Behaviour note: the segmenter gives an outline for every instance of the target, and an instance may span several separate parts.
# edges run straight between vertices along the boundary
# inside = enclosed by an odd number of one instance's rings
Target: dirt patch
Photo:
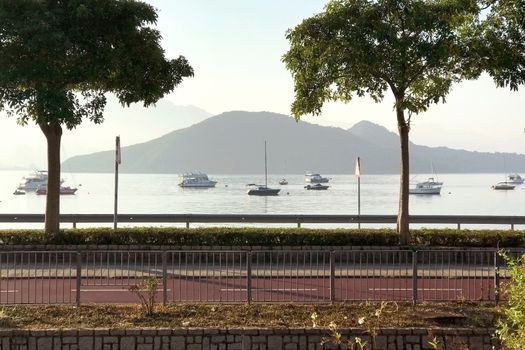
[[[69,306],[3,306],[0,311],[0,328],[48,329],[53,328],[118,328],[151,327],[166,328],[189,327],[312,327],[314,323],[319,327],[327,327],[332,321],[339,327],[358,327],[367,328],[392,327],[417,327],[458,326],[458,318],[462,320],[461,327],[493,327],[500,311],[494,304],[438,303],[420,304],[414,307],[410,304],[388,303],[344,303],[346,304],[320,305],[276,304],[272,305],[252,304],[225,305],[193,304],[157,306],[154,316],[146,316],[139,305],[87,305],[79,307]],[[449,320],[439,315],[456,315]]]

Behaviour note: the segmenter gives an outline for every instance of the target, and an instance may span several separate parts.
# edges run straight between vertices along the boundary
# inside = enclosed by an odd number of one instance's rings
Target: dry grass
[[[444,326],[492,327],[499,312],[498,308],[490,304],[443,303],[421,304],[415,307],[408,304],[387,303],[379,319],[375,314],[380,305],[372,303],[354,304],[314,305],[283,304],[275,305],[248,304],[230,305],[179,305],[157,306],[155,315],[146,317],[138,305],[88,305],[79,307],[67,306],[4,306],[1,310],[0,328],[48,329],[81,328],[117,328],[150,327],[165,328],[190,327],[312,327],[311,315],[316,312],[318,327],[327,326],[332,321],[341,327],[424,327]],[[445,315],[452,314],[461,314],[465,319],[448,321],[438,323],[434,320],[425,319],[422,315],[432,315],[435,314]],[[357,319],[365,317],[365,325],[359,325]]]

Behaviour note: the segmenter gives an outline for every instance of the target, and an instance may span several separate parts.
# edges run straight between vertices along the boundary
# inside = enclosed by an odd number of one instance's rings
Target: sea
[[[118,213],[127,214],[233,214],[358,214],[358,188],[356,175],[348,174],[321,174],[330,178],[330,188],[325,191],[306,191],[304,174],[269,175],[268,186],[281,188],[280,196],[273,197],[248,196],[246,183],[264,183],[264,175],[232,175],[208,174],[211,179],[218,182],[215,188],[203,189],[190,189],[177,186],[180,181],[178,174],[119,174]],[[525,215],[525,185],[518,186],[513,191],[498,191],[491,189],[492,184],[505,180],[505,174],[439,174],[438,179],[444,183],[441,195],[410,195],[410,214],[427,215]],[[63,173],[64,185],[78,187],[77,195],[61,196],[61,213],[77,214],[114,213],[114,174],[86,173]],[[397,213],[399,196],[399,175],[373,175],[361,174],[361,214],[372,214],[393,215]],[[45,196],[30,193],[26,195],[12,195],[24,176],[29,175],[31,171],[0,171],[0,213],[16,214],[27,213],[45,213]],[[1,228],[43,227],[43,224],[13,224],[0,222]],[[423,181],[434,174],[420,174],[411,176],[411,182]],[[289,181],[288,185],[281,186],[277,183],[284,177]]]

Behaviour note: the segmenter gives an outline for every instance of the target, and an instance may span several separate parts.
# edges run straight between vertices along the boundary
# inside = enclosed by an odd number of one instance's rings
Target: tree
[[[375,102],[382,102],[386,90],[390,89],[395,99],[394,106],[400,138],[401,154],[401,170],[399,209],[397,224],[401,245],[410,243],[409,226],[409,133],[412,115],[426,111],[431,104],[444,101],[453,83],[479,74],[478,70],[472,68],[472,59],[462,39],[462,31],[469,27],[476,18],[478,8],[475,1],[463,0],[448,1],[444,0],[332,0],[326,6],[323,12],[305,20],[286,34],[291,47],[283,59],[293,76],[295,88],[295,99],[292,105],[292,113],[297,120],[303,115],[310,114],[319,115],[325,101],[350,101],[354,95],[371,97]]]
[[[48,185],[45,218],[45,230],[48,235],[59,231],[60,145],[63,128],[72,129],[81,124],[85,118],[97,124],[103,122],[103,112],[106,102],[104,93],[113,92],[122,104],[127,106],[140,101],[146,106],[153,104],[180,84],[183,78],[193,76],[193,70],[184,57],[171,60],[166,59],[160,43],[161,35],[151,26],[156,23],[157,15],[154,7],[135,0],[0,0],[0,108],[17,117],[19,123],[23,125],[33,120],[40,128],[47,139],[48,171]]]
[[[519,85],[525,84],[525,0],[486,0],[490,9],[486,19],[482,22],[482,35],[475,36],[481,39],[479,45],[482,49],[481,61],[483,64],[483,68],[494,80],[498,87],[508,87],[512,90],[518,90]]]

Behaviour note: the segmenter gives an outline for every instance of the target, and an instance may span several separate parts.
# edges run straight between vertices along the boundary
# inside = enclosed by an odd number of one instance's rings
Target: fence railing
[[[193,223],[230,223],[253,224],[259,223],[268,224],[294,224],[299,227],[304,224],[396,224],[397,216],[393,215],[349,215],[269,214],[118,214],[117,222],[127,224],[134,223],[138,224],[145,223],[185,223],[187,228]],[[488,225],[502,225],[509,226],[512,231],[516,225],[525,225],[525,216],[498,216],[476,215],[412,215],[408,218],[411,224],[425,224],[456,225],[459,230],[465,224]],[[114,218],[113,214],[60,214],[60,223],[71,223],[75,228],[77,224],[86,223],[113,223]],[[44,223],[44,214],[0,214],[0,223]]]
[[[164,303],[273,303],[286,302],[319,303],[341,301],[442,301],[500,301],[502,287],[510,277],[505,264],[496,250],[392,250],[291,251],[96,251],[0,251],[0,304],[68,304],[95,303],[133,303],[139,300],[129,290],[129,286],[140,285],[147,277],[158,280],[158,289],[154,292],[158,300]],[[525,251],[515,250],[511,253],[517,257]]]

